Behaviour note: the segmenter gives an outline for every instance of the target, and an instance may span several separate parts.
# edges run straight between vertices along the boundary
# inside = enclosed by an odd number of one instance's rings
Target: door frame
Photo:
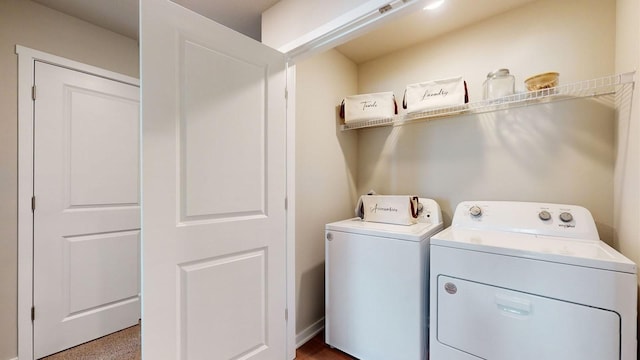
[[[319,326],[313,326],[313,333],[296,334],[296,316],[297,312],[296,295],[295,245],[296,247],[295,222],[296,202],[295,189],[296,167],[296,134],[296,63],[327,50],[337,46],[374,29],[395,18],[420,10],[423,5],[421,1],[412,0],[392,1],[394,9],[384,12],[380,12],[381,0],[369,0],[353,11],[342,15],[310,32],[292,40],[275,49],[284,53],[287,64],[287,108],[286,112],[287,122],[286,163],[287,201],[288,205],[286,217],[287,225],[286,237],[287,257],[287,307],[288,311],[287,332],[287,351],[288,359],[294,359],[296,354],[296,348],[324,329],[324,317],[318,321]]]
[[[18,311],[17,315],[18,331],[18,358],[22,360],[33,359],[33,323],[31,319],[31,310],[33,303],[33,225],[34,219],[31,200],[34,192],[33,176],[34,172],[34,106],[32,96],[32,89],[35,79],[35,65],[36,61],[69,69],[139,87],[139,80],[135,78],[114,72],[22,46],[16,45],[15,51],[18,56],[18,222]]]

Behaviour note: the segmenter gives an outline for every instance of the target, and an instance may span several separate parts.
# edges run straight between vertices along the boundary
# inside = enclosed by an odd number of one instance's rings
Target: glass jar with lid
[[[509,73],[509,69],[499,69],[487,74],[487,78],[484,83],[484,94],[483,98],[486,100],[491,99],[497,99],[506,96],[511,95],[515,93],[515,77]]]

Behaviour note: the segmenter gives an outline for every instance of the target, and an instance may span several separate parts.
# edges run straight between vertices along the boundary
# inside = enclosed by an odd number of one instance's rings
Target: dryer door
[[[437,340],[446,345],[481,358],[496,360],[529,359],[533,360],[546,359],[580,360],[589,359],[620,359],[620,316],[614,312],[582,305],[505,289],[489,285],[440,275],[438,279],[437,302]]]

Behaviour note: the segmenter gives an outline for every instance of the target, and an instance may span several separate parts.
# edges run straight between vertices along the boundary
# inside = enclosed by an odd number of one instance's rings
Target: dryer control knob
[[[333,239],[333,235],[332,233],[328,233],[326,234],[326,238],[328,241],[332,241]]]
[[[470,215],[474,217],[478,217],[482,215],[482,211],[480,207],[476,205],[470,207],[469,211]]]
[[[571,213],[567,212],[562,212],[559,216],[560,220],[566,223],[569,222],[571,222],[573,219],[573,217]]]
[[[544,210],[540,212],[539,213],[539,218],[544,221],[550,220],[551,219],[551,215],[548,211]]]

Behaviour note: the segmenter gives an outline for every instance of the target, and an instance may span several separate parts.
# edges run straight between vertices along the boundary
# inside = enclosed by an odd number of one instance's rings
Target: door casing
[[[336,20],[322,26],[310,33],[293,40],[276,49],[285,53],[287,64],[287,90],[288,94],[286,116],[287,147],[286,154],[286,175],[288,208],[286,216],[287,222],[287,276],[287,302],[288,314],[287,337],[287,347],[288,359],[294,359],[296,355],[296,348],[314,336],[317,332],[300,334],[296,334],[296,316],[297,312],[296,303],[295,242],[295,227],[296,199],[295,195],[296,161],[295,147],[296,119],[296,63],[327,50],[374,29],[395,18],[421,9],[422,3],[416,0],[409,0],[398,5],[396,1],[395,10],[384,13],[379,13],[378,9],[381,5],[380,0],[370,0],[357,9],[341,16]],[[321,326],[313,328],[320,332],[324,327],[324,321],[320,319]]]
[[[31,320],[31,309],[33,302],[33,216],[31,199],[34,192],[33,174],[34,170],[33,154],[34,116],[32,94],[32,87],[34,83],[34,74],[35,62],[39,61],[105,78],[139,87],[138,79],[43,52],[17,45],[16,50],[18,57],[18,315],[18,359],[33,359],[33,324]]]

